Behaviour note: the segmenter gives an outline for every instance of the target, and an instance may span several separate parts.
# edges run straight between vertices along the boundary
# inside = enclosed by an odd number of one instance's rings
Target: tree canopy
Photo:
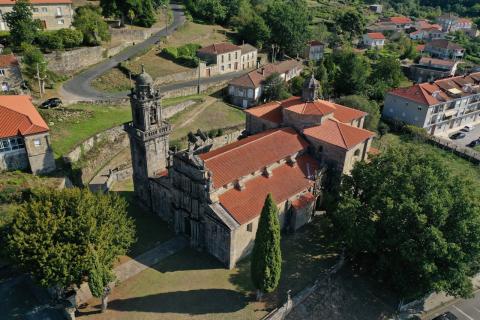
[[[352,9],[350,10],[343,11],[339,13],[335,20],[336,25],[338,26],[343,33],[347,33],[350,38],[356,37],[363,34],[366,27],[366,22],[364,17],[361,12]]]
[[[277,73],[273,73],[265,79],[263,86],[263,98],[265,101],[282,100],[287,99],[290,95],[286,83],[281,76]]]
[[[83,35],[83,40],[84,44],[89,45],[99,45],[101,41],[105,41],[110,39],[110,33],[107,24],[102,17],[98,8],[91,6],[82,6],[77,9],[74,18],[73,25],[76,29],[81,31]]]
[[[480,199],[478,190],[473,189],[468,182],[453,175],[436,156],[425,152],[421,147],[416,145],[408,147],[393,147],[372,159],[370,163],[357,163],[350,175],[343,177],[339,201],[335,210],[331,216],[339,236],[352,259],[406,298],[415,298],[433,291],[444,291],[451,295],[465,297],[470,296],[473,290],[470,278],[479,271],[478,263],[480,256]]]
[[[123,23],[126,20],[133,24],[144,27],[151,27],[156,21],[156,7],[166,4],[163,0],[127,0],[129,1],[121,0],[100,0],[100,5],[102,9],[102,14],[107,17],[120,17]]]
[[[19,48],[22,43],[32,44],[35,39],[40,28],[40,24],[38,20],[33,20],[33,14],[31,5],[29,0],[17,0],[13,6],[13,10],[4,14],[5,21],[8,26],[10,30],[10,41],[15,47]]]
[[[357,95],[352,95],[348,96],[345,96],[338,99],[336,101],[338,104],[343,105],[357,109],[368,113],[368,114],[365,120],[365,128],[370,129],[368,130],[376,131],[378,126],[381,114],[380,113],[380,109],[377,103],[369,100],[365,97]]]
[[[56,286],[66,289],[74,285],[80,285],[83,281],[88,281],[93,295],[97,296],[101,293],[98,287],[105,286],[113,277],[112,271],[113,265],[119,255],[125,254],[130,246],[134,241],[134,225],[131,219],[126,215],[126,201],[113,194],[94,194],[87,190],[73,189],[35,192],[28,201],[21,205],[8,233],[6,246],[11,258],[22,270],[30,275],[43,286],[47,287]]]
[[[254,286],[261,292],[271,292],[277,288],[280,279],[282,258],[281,259],[280,236],[280,226],[278,218],[278,209],[271,194],[268,194],[261,213],[252,254],[251,267],[251,276]]]

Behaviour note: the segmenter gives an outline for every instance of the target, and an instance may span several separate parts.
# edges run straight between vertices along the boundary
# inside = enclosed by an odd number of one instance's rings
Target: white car
[[[472,131],[474,127],[469,125],[465,126],[462,130],[461,128],[461,131],[468,132]]]

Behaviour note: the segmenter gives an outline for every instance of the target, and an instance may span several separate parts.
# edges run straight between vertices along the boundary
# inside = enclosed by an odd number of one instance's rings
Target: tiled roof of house
[[[0,55],[0,68],[5,68],[13,66],[18,66],[19,64],[17,58],[12,54],[7,54],[5,55]]]
[[[266,166],[276,162],[307,148],[309,143],[304,139],[291,128],[283,128],[263,132],[246,138],[199,156],[204,162],[206,167],[212,174],[213,183],[215,188],[219,188],[247,175],[262,169]]]
[[[315,200],[315,196],[310,192],[307,192],[307,193],[300,196],[299,198],[292,201],[292,206],[297,209],[303,208],[314,201]]]
[[[366,34],[368,38],[378,40],[384,40],[385,38],[385,37],[382,33],[378,32],[371,32],[373,33],[368,33]]]
[[[367,113],[362,111],[344,106],[324,100],[318,100],[314,102],[305,103],[298,97],[292,97],[288,99],[280,102],[272,102],[245,110],[245,112],[254,116],[260,118],[279,124],[282,124],[283,118],[282,109],[287,108],[291,111],[303,114],[309,114],[324,115],[333,112],[333,116],[339,121],[346,123],[348,123],[367,115]]]
[[[413,21],[410,18],[406,17],[397,16],[399,17],[393,17],[389,18],[389,20],[391,23],[400,24],[408,24],[412,22]]]
[[[467,18],[459,18],[457,22],[459,23],[468,24],[472,24],[472,20]]]
[[[240,77],[234,79],[229,82],[230,85],[243,86],[243,87],[258,88],[265,79],[273,73],[277,73],[281,74],[286,73],[292,70],[296,67],[301,67],[301,63],[296,60],[287,60],[272,64],[268,64],[250,72]]]
[[[218,44],[213,44],[202,48],[198,50],[199,53],[216,54],[222,54],[239,50],[241,50],[242,49],[238,46],[231,43],[216,43]]]
[[[49,129],[47,125],[33,105],[29,96],[15,95],[5,95],[0,97],[0,138],[10,137],[20,135],[24,136],[48,131]]]
[[[72,0],[30,0],[30,3],[35,5],[36,4],[71,4],[72,2]],[[14,0],[0,0],[0,5],[11,5],[15,4],[16,1]]]
[[[480,72],[476,73],[473,73],[467,76],[461,76],[442,79],[437,80],[432,83],[425,82],[427,83],[416,84],[410,87],[404,88],[398,88],[390,91],[389,94],[405,98],[423,105],[428,106],[434,105],[457,98],[458,95],[463,96],[474,94],[475,93],[465,92],[464,89],[465,85],[476,86],[480,85]]]
[[[426,45],[427,49],[429,47],[441,48],[445,49],[458,50],[463,50],[464,48],[457,44],[449,41],[445,39],[438,39],[428,42]]]
[[[423,52],[425,50],[425,46],[424,44],[420,44],[416,46],[416,51],[419,52]]]
[[[245,44],[244,44],[240,46],[241,52],[241,54],[244,54],[257,51],[257,50],[258,49],[253,46],[247,43]]]
[[[304,129],[304,134],[318,140],[326,142],[344,149],[349,150],[369,138],[374,136],[374,133],[370,131],[356,127],[351,126],[332,119],[327,119],[321,125]]]
[[[283,202],[306,190],[314,184],[313,179],[308,176],[313,176],[319,167],[318,161],[306,154],[297,158],[297,164],[293,166],[288,164],[284,164],[272,170],[272,174],[269,178],[261,175],[250,180],[245,183],[245,187],[241,190],[233,188],[220,195],[219,198],[220,202],[238,223],[244,224],[259,216],[263,207],[266,196],[271,193],[275,202],[278,204]],[[279,146],[283,143],[276,143]]]
[[[445,60],[427,57],[422,57],[419,62],[420,65],[438,65],[447,67],[452,68],[457,62],[450,60]]]
[[[323,46],[324,44],[323,42],[316,40],[311,40],[313,41],[309,41],[308,44],[311,46]]]

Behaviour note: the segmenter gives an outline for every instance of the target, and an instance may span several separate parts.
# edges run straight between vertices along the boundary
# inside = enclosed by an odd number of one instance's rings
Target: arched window
[[[157,116],[156,108],[152,107],[150,109],[150,124],[157,124],[158,121]]]
[[[355,156],[359,156],[360,154],[360,149],[356,149],[358,150],[355,150],[354,154]]]

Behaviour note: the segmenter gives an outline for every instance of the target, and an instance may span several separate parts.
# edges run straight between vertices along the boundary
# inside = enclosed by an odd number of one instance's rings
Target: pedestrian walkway
[[[157,264],[164,259],[180,251],[188,245],[188,241],[184,238],[180,236],[177,236],[142,254],[114,268],[114,272],[116,276],[116,280],[109,285],[113,288],[117,284],[122,282]],[[77,306],[85,303],[93,297],[87,283],[83,283],[77,293],[76,300]]]

